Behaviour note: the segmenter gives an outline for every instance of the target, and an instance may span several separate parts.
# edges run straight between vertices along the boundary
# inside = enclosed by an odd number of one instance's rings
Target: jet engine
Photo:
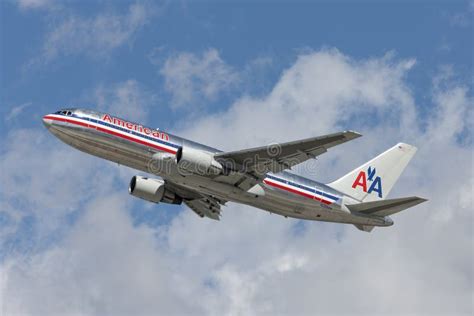
[[[204,151],[185,146],[179,149],[176,155],[176,160],[180,169],[183,170],[183,169],[189,172],[201,175],[217,175],[222,174],[224,170],[222,165],[214,159],[214,154]]]
[[[163,180],[150,178],[139,176],[133,176],[130,182],[129,187],[129,193],[134,196],[151,202],[158,203],[181,204],[183,199],[177,195],[172,191],[167,188],[165,183]]]

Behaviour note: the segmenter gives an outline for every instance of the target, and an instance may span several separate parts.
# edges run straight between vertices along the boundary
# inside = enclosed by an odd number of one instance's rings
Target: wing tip
[[[363,136],[363,135],[355,131],[351,130],[347,130],[343,132],[346,138],[351,139],[349,140],[353,139],[358,138],[362,136]]]
[[[429,199],[421,197],[417,197],[417,198],[419,202],[419,204],[429,201]]]
[[[430,200],[422,197],[414,196],[410,196],[412,197],[406,197],[406,199],[409,199],[413,201],[413,202],[417,202],[419,203],[417,204],[422,203]],[[403,199],[402,197],[401,199]]]

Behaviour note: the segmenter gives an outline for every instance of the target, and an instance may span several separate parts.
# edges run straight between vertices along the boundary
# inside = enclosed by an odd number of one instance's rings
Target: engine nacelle
[[[214,159],[214,154],[204,151],[185,146],[178,150],[176,157],[178,165],[181,169],[184,169],[189,172],[201,175],[217,175],[222,174],[224,170],[222,165]]]
[[[129,193],[134,196],[151,202],[158,203],[181,204],[183,199],[177,195],[173,192],[166,188],[166,183],[162,180],[156,179],[139,176],[133,176],[130,182],[129,189]]]

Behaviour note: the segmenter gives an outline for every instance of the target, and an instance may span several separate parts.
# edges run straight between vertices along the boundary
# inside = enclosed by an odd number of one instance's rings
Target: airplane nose
[[[52,124],[52,121],[47,115],[42,118],[44,126],[49,129],[49,128]]]

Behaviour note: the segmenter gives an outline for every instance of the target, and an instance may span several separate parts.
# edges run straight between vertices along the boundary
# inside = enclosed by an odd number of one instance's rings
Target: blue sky
[[[264,74],[256,74],[259,80],[255,89],[252,76],[242,83],[251,94],[263,94],[271,88],[283,70],[291,64],[300,51],[332,46],[355,58],[380,56],[392,51],[401,58],[416,57],[418,64],[409,75],[409,81],[421,98],[439,64],[451,64],[463,79],[468,80],[472,75],[472,25],[463,25],[472,18],[468,3],[462,1],[438,2],[421,1],[414,4],[406,2],[309,3],[292,4],[283,2],[270,5],[266,3],[243,3],[217,4],[213,2],[184,2],[172,4],[155,4],[145,23],[122,44],[99,57],[95,51],[59,51],[57,58],[28,67],[29,63],[41,54],[46,35],[67,16],[76,16],[80,19],[93,19],[103,10],[117,14],[126,14],[130,2],[61,2],[61,13],[49,12],[45,7],[20,9],[13,1],[3,1],[2,6],[2,92],[3,114],[6,115],[11,107],[30,102],[35,104],[30,110],[40,114],[49,112],[63,105],[81,103],[81,97],[98,85],[118,82],[134,78],[145,88],[159,95],[156,106],[166,109],[169,96],[163,90],[163,79],[150,61],[151,55],[159,61],[176,52],[201,52],[210,47],[217,49],[221,58],[234,67],[241,68],[256,58],[271,58],[272,62]],[[214,111],[229,105],[231,100],[243,93],[240,88],[214,102],[206,101],[206,107]],[[180,113],[173,112],[153,120],[155,124],[168,127],[170,118],[175,119],[187,114],[185,110]],[[34,124],[34,120],[26,120],[21,124]]]
[[[6,136],[1,140],[0,257],[0,309],[6,313],[75,314],[190,314],[248,314],[385,313],[388,302],[403,302],[394,313],[472,313],[473,272],[472,161],[473,1],[397,1],[233,2],[183,1],[175,2],[10,0],[0,2],[0,131]],[[395,217],[395,227],[364,235],[350,226],[289,220],[235,204],[228,206],[219,225],[198,218],[183,207],[147,204],[127,195],[128,180],[136,172],[83,154],[59,142],[42,127],[41,116],[68,106],[95,108],[138,121],[226,150],[319,135],[345,129],[359,130],[364,137],[301,167],[296,172],[328,182],[401,140],[418,145],[419,154],[390,196],[417,195],[428,197],[430,202]],[[344,304],[337,304],[329,293],[351,294]],[[374,274],[387,276],[383,285],[374,281]],[[320,300],[299,293],[302,287]],[[126,286],[136,297],[117,289]],[[331,281],[336,274],[346,281]],[[381,263],[368,270],[367,263]],[[377,303],[367,299],[377,294]]]

